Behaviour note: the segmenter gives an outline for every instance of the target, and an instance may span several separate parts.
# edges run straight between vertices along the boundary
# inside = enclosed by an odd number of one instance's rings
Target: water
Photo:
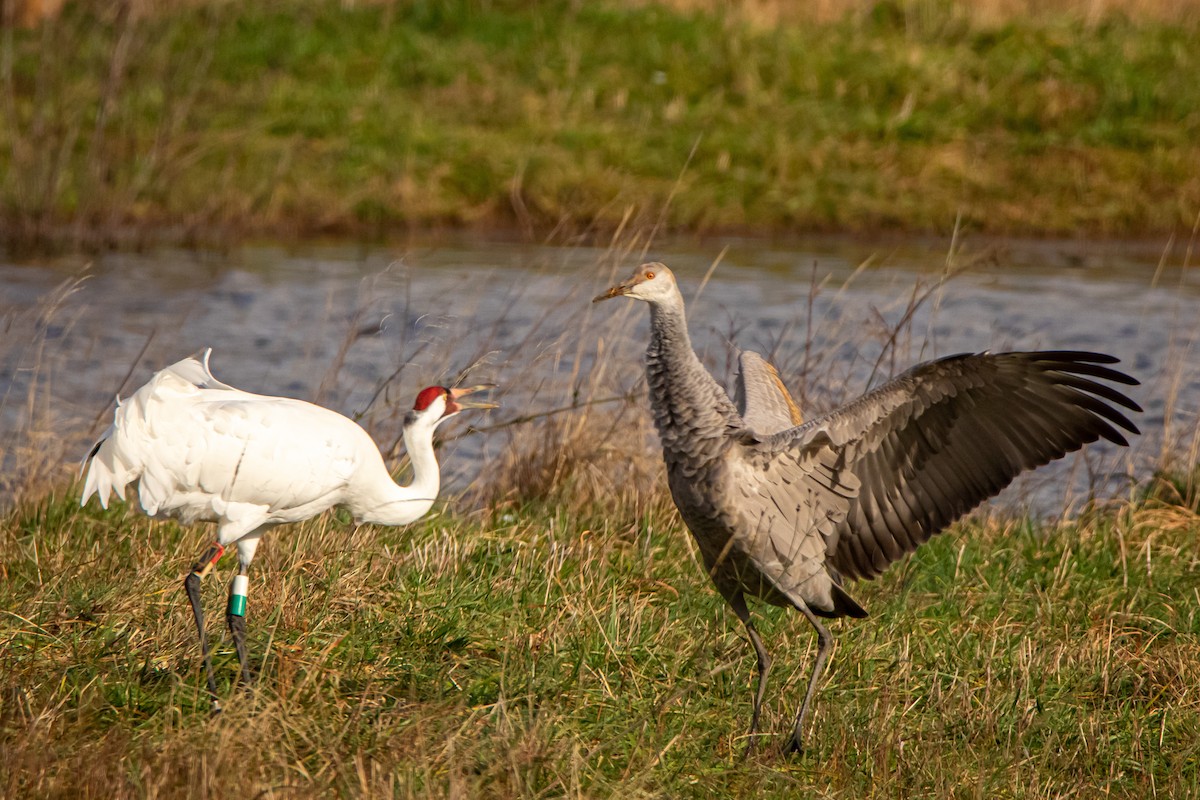
[[[27,476],[32,460],[50,477],[71,475],[91,439],[108,424],[114,395],[130,393],[157,369],[206,346],[214,348],[212,366],[219,379],[250,391],[312,399],[361,419],[386,449],[396,441],[400,416],[423,385],[452,382],[469,367],[468,382],[495,382],[503,409],[456,422],[444,454],[450,485],[462,487],[479,471],[495,467],[496,454],[521,428],[501,426],[516,417],[569,406],[582,397],[617,395],[637,389],[646,324],[644,306],[620,299],[593,306],[588,300],[642,261],[641,254],[586,247],[547,247],[466,237],[367,249],[332,245],[294,250],[258,246],[221,256],[179,251],[17,264],[0,262],[0,440],[9,487]],[[771,355],[808,411],[822,411],[918,361],[960,351],[1040,348],[1098,350],[1114,354],[1144,385],[1130,392],[1148,410],[1136,419],[1144,433],[1127,452],[1095,448],[1090,457],[1025,480],[1007,503],[1041,496],[1049,509],[1095,470],[1145,476],[1158,462],[1164,441],[1175,449],[1190,447],[1200,405],[1199,274],[1183,268],[1184,250],[1164,242],[1088,245],[1075,242],[969,242],[953,261],[962,271],[939,285],[947,265],[947,241],[821,239],[778,242],[743,240],[667,242],[647,253],[674,268],[684,292],[697,348],[718,377],[728,381],[735,345]],[[466,422],[500,431],[464,434]],[[908,315],[915,296],[925,299]]]

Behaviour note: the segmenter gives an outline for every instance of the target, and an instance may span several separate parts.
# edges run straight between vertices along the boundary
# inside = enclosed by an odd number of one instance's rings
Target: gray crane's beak
[[[622,283],[612,287],[605,292],[593,298],[593,303],[627,294],[631,286],[627,283]]]
[[[494,384],[484,384],[471,387],[450,389],[450,394],[455,406],[461,409],[472,408],[498,408],[499,404],[486,401],[465,401],[461,399],[469,395],[479,392],[496,388]]]

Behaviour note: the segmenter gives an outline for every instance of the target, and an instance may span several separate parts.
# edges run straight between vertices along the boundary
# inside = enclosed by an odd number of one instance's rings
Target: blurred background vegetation
[[[547,240],[652,223],[687,232],[787,233],[816,230],[946,232],[958,221],[968,230],[996,233],[1138,236],[1192,228],[1200,203],[1200,10],[1185,0],[1074,2],[902,0],[816,2],[683,0],[366,2],[291,0],[264,2],[109,0],[0,0],[6,24],[0,32],[0,233],[7,244],[101,247],[161,240],[187,244],[255,237],[380,236],[415,227],[502,227]]]

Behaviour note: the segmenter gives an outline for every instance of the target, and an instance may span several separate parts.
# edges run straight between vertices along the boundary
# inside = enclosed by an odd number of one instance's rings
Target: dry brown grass
[[[693,562],[686,535],[670,511],[652,508],[638,516],[619,495],[596,506],[501,508],[480,517],[449,515],[403,530],[357,530],[331,517],[272,533],[254,568],[249,621],[259,687],[232,696],[217,719],[207,714],[194,637],[178,579],[204,535],[128,513],[79,513],[70,498],[20,510],[0,523],[4,616],[0,623],[0,794],[6,797],[162,797],[258,794],[264,797],[537,797],[824,796],[828,797],[977,796],[1058,797],[1188,795],[1200,753],[1200,665],[1195,512],[1165,503],[1132,503],[1097,512],[1087,524],[1042,528],[998,517],[982,519],[939,537],[880,583],[855,586],[874,617],[835,625],[839,646],[814,719],[812,753],[796,762],[768,753],[744,765],[736,757],[753,681],[753,661],[736,625]],[[812,634],[802,620],[765,609],[760,624],[778,661],[768,701],[768,729],[784,731],[807,676]],[[209,580],[203,594],[214,618],[225,593],[220,580]],[[216,649],[223,686],[236,666],[224,641]]]
[[[641,410],[626,402],[625,408],[615,413],[588,412],[547,420],[512,437],[500,456],[488,488],[492,502],[521,505],[529,502],[562,501],[573,497],[585,505],[607,500],[618,506],[628,505],[630,500],[655,493],[653,487],[661,487],[665,479],[660,461],[646,444],[653,433]]]
[[[78,409],[63,408],[56,402],[55,375],[66,354],[55,343],[65,335],[83,309],[71,301],[81,284],[80,279],[70,279],[61,283],[34,307],[0,312],[0,370],[8,377],[0,394],[0,413],[3,417],[3,428],[10,433],[0,439],[0,497],[24,502],[42,495],[64,479],[62,464],[74,460],[85,425],[91,421],[81,419]]]
[[[660,5],[677,11],[728,14],[742,21],[764,26],[801,22],[827,23],[847,17],[881,13],[900,14],[917,21],[928,13],[943,14],[947,4],[944,0],[781,0],[618,0],[613,4],[635,6]],[[1173,22],[1194,21],[1200,13],[1196,5],[1188,0],[983,0],[979,2],[959,4],[957,11],[962,17],[984,26],[1005,24],[1014,20],[1065,18],[1097,23],[1108,17],[1118,15],[1130,18]],[[128,0],[139,14],[168,13],[174,8],[224,5],[231,0]],[[399,0],[342,0],[342,7],[395,6]]]
[[[898,0],[879,2],[862,2],[858,0],[811,0],[805,3],[794,0],[628,0],[631,4],[660,5],[686,12],[722,13],[751,24],[764,27],[808,22],[826,23],[852,16],[856,17],[882,13],[901,16],[913,24],[920,24],[924,17],[932,13],[941,18],[948,4],[942,0]],[[1092,25],[1112,16],[1173,22],[1193,22],[1200,16],[1200,8],[1187,0],[983,0],[979,2],[957,4],[956,13],[964,19],[982,27],[1002,25],[1016,20],[1045,19],[1080,19]]]

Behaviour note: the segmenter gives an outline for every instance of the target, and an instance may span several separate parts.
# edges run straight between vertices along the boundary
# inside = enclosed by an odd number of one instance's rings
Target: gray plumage
[[[1099,439],[1128,444],[1118,428],[1137,434],[1135,425],[1116,407],[1140,412],[1140,406],[1102,381],[1135,386],[1138,381],[1105,365],[1118,360],[1103,354],[1064,351],[962,354],[924,363],[833,412],[800,425],[798,410],[772,367],[754,353],[742,353],[735,405],[700,362],[688,338],[682,298],[670,270],[658,263],[642,265],[632,277],[595,300],[627,295],[650,303],[651,341],[645,358],[649,393],[674,502],[696,541],[710,578],[745,626],[758,659],[759,678],[746,751],[753,747],[771,661],[749,615],[745,595],[801,611],[818,632],[818,657],[788,745],[799,751],[803,725],[832,640],[818,617],[867,616],[843,587],[842,576],[871,579],[962,515],[1006,487],[1019,472],[1041,465]]]
[[[739,357],[739,369],[735,390],[735,404],[745,426],[751,430],[760,433],[772,433],[802,424],[803,420],[801,411],[790,395],[774,367],[760,355],[751,351],[743,351]]]

